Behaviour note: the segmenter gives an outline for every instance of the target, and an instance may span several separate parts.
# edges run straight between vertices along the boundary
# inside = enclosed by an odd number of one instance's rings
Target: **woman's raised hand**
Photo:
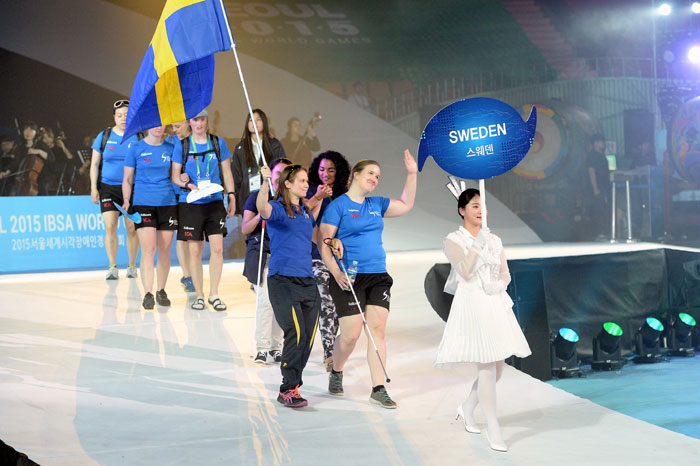
[[[263,178],[263,180],[266,180],[270,178],[271,176],[271,171],[269,167],[265,165],[264,165],[260,168],[260,172]]]

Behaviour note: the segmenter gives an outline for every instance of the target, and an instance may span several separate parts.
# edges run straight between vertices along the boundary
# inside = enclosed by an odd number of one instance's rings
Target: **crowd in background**
[[[98,131],[76,138],[67,135],[59,128],[48,126],[40,126],[33,121],[28,120],[19,125],[15,131],[5,128],[0,129],[0,196],[35,196],[90,195],[90,167],[92,152],[92,144]],[[314,129],[319,124],[321,117],[318,111],[305,127],[296,115],[288,119],[286,133],[280,142],[291,160],[306,167],[310,165],[314,153],[320,151],[320,144]],[[166,137],[173,134],[172,129],[166,128]],[[238,140],[231,139],[229,143],[233,146]],[[214,130],[221,134],[214,122]]]

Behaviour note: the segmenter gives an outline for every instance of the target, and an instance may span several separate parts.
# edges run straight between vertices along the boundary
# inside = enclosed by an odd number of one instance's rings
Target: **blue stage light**
[[[668,354],[671,356],[692,357],[695,355],[694,350],[693,335],[696,325],[695,319],[689,314],[680,312],[673,323],[670,338],[670,349]]]
[[[634,359],[634,363],[655,363],[663,360],[660,349],[660,338],[665,326],[657,319],[653,317],[648,317],[645,321],[644,325],[640,328],[635,337],[636,349],[637,355]]]
[[[561,328],[550,341],[550,351],[552,376],[556,378],[564,378],[576,376],[581,377],[581,372],[576,349],[576,345],[579,340],[579,335],[573,329],[567,328]]]

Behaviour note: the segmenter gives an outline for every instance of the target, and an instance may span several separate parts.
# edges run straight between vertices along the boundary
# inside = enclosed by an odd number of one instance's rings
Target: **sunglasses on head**
[[[113,109],[117,109],[125,106],[129,106],[129,100],[127,99],[122,99],[114,102],[113,107]]]

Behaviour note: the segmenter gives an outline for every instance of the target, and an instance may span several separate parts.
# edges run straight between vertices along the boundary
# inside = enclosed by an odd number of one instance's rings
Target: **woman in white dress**
[[[444,291],[454,295],[450,313],[438,351],[435,365],[470,362],[477,364],[478,374],[465,401],[457,407],[457,418],[462,417],[467,431],[473,433],[481,433],[474,420],[475,407],[480,404],[487,421],[487,439],[491,448],[498,451],[507,451],[496,415],[496,383],[501,375],[505,359],[513,355],[524,358],[532,353],[512,310],[513,302],[505,291],[510,281],[510,276],[501,240],[486,228],[482,228],[482,214],[479,191],[475,189],[466,189],[458,198],[458,211],[464,222],[463,226],[445,238],[443,250],[452,266]]]

